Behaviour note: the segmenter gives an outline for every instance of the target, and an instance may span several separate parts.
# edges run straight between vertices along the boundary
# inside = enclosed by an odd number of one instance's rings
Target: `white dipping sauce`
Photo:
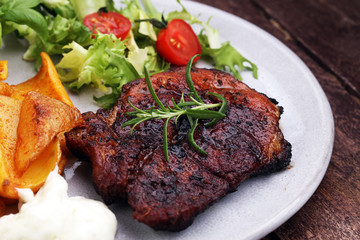
[[[64,178],[59,175],[56,168],[49,175],[44,185],[35,196],[30,189],[18,189],[20,199],[23,203],[18,214],[12,214],[4,216],[0,218],[0,240],[18,240],[22,239],[31,240],[50,240],[48,239],[65,240],[76,239],[93,240],[97,239],[101,240],[114,239],[116,234],[117,222],[115,215],[101,202],[80,197],[73,197],[69,198],[67,193],[68,185]]]

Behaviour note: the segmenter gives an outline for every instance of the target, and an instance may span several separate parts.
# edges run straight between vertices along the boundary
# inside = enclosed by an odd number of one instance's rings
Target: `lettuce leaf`
[[[153,4],[152,4],[151,0],[142,0],[142,3],[144,7],[145,13],[146,11],[147,15],[149,15],[150,18],[161,19],[162,14],[159,12],[157,10]]]
[[[138,34],[149,37],[153,42],[149,44],[154,44],[157,39],[157,35],[156,31],[153,26],[150,22],[145,22],[135,23],[135,20],[142,19],[147,19],[152,16],[148,16],[147,14],[142,8],[138,0],[127,0],[129,1],[125,1],[122,3],[126,4],[124,8],[122,8],[119,12],[130,20],[134,25],[132,29],[136,38],[138,37]]]
[[[63,56],[62,60],[57,64],[57,70],[62,81],[62,82],[66,83],[71,82],[77,80],[81,72],[87,56],[88,51],[80,45],[77,43],[73,41],[73,42],[65,46],[64,45],[64,50],[71,50],[67,53],[64,53]]]
[[[145,44],[141,49],[138,45],[136,40],[133,33],[131,31],[128,37],[124,42],[128,50],[127,60],[133,65],[141,77],[144,77],[144,73],[143,70],[145,65],[151,75],[160,72],[166,71],[170,66],[170,64],[161,58],[157,53],[153,44]]]
[[[242,76],[238,73],[245,69],[253,72],[253,78],[257,78],[257,66],[242,55],[233,47],[231,46],[229,42],[224,43],[218,48],[211,48],[209,41],[206,35],[202,33],[198,36],[202,49],[202,55],[211,57],[213,60],[217,69],[224,70],[228,70],[233,73],[234,77],[242,81]]]
[[[126,57],[125,51],[127,49],[123,41],[116,38],[113,34],[109,35],[105,34],[98,34],[95,38],[94,44],[87,50],[78,44],[74,42],[64,47],[66,50],[70,50],[68,53],[64,54],[62,60],[56,65],[60,77],[63,82],[67,83],[70,88],[75,91],[79,91],[84,86],[89,86],[100,89],[104,92],[106,97],[98,98],[94,99],[103,107],[109,107],[109,100],[114,104],[123,85],[140,77],[139,74],[133,65]]]
[[[76,18],[76,13],[74,8],[69,0],[41,0],[42,5],[44,6],[54,13],[54,15],[59,15],[66,18]]]
[[[106,6],[106,0],[70,0],[72,5],[73,5],[75,11],[78,19],[82,22],[85,16],[92,13],[96,12],[101,8]]]
[[[64,51],[63,47],[74,41],[83,46],[89,46],[92,42],[92,34],[88,28],[75,19],[68,19],[63,17],[57,14],[56,17],[46,16],[46,24],[48,31],[48,35],[44,41],[40,41],[41,37],[38,33],[33,31],[33,30],[23,26],[14,26],[24,38],[28,40],[29,44],[29,48],[27,50],[24,55],[24,59],[30,61],[37,60],[36,68],[40,62],[40,52],[44,51],[51,55],[58,54],[62,54]]]

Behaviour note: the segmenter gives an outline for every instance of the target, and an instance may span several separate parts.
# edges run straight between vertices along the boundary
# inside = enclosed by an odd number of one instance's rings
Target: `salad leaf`
[[[82,21],[86,15],[96,12],[101,8],[106,6],[106,1],[104,0],[70,0],[72,5],[73,5],[75,11],[78,19],[82,22]]]
[[[76,18],[76,13],[74,8],[69,0],[41,0],[42,5],[55,15],[59,15],[66,18]]]
[[[211,48],[208,40],[206,35],[200,32],[199,39],[200,43],[202,47],[202,52],[204,56],[210,56],[213,60],[217,69],[227,70],[227,67],[233,73],[235,77],[241,80],[242,78],[239,72],[243,71],[243,68],[247,70],[252,71],[254,78],[257,78],[257,66],[253,63],[240,54],[235,48],[231,46],[229,42],[224,43],[218,48]],[[239,69],[239,71],[236,69],[236,65]]]
[[[17,0],[0,0],[0,21],[2,32],[1,30],[0,37],[4,35],[8,34],[15,30],[14,24],[20,25],[24,24],[38,33],[39,39],[43,42],[45,42],[48,35],[48,30],[46,21],[44,17],[37,11],[32,8],[36,6],[40,3],[40,0],[29,0],[25,1]]]
[[[115,100],[120,92],[123,85],[140,77],[137,71],[130,61],[125,56],[126,47],[123,41],[116,38],[113,34],[109,35],[105,34],[98,34],[95,38],[94,44],[87,50],[78,44],[74,42],[64,48],[72,50],[64,56],[57,66],[60,78],[65,82],[69,82],[68,86],[75,91],[79,91],[84,86],[88,85],[92,87],[102,89],[105,93],[109,93],[109,87],[113,91],[105,97],[101,98],[95,98],[103,107],[107,107],[109,100],[112,96],[116,95]]]
[[[57,64],[57,70],[61,79],[64,83],[71,82],[77,80],[79,75],[80,74],[86,59],[88,51],[80,45],[74,41],[73,42],[65,46],[64,47],[65,50],[72,50],[67,53],[64,53],[63,56],[62,60]]]
[[[115,4],[113,0],[106,0],[106,9],[109,11],[114,12],[118,12],[118,11],[115,6]]]
[[[132,64],[140,75],[143,75],[143,68],[147,59],[147,54],[148,50],[146,49],[140,49],[137,44],[134,38],[132,31],[131,31],[127,40],[125,43],[129,51],[127,60]]]
[[[121,92],[116,90],[117,89],[113,89],[113,91],[111,93],[104,95],[100,97],[93,97],[95,101],[96,101],[98,105],[106,109],[111,109],[109,108],[113,107],[117,100]]]
[[[181,0],[177,0],[178,4],[182,7],[182,11],[173,11],[169,13],[166,17],[168,21],[170,21],[174,19],[180,19],[188,21],[191,24],[198,24],[202,26],[206,33],[208,39],[209,45],[212,48],[219,48],[221,45],[218,30],[215,29],[211,27],[209,23],[211,18],[206,22],[201,21],[199,18],[190,14],[185,7],[180,1]],[[148,0],[143,0],[148,2],[150,1]]]
[[[48,7],[49,8],[55,9],[57,7],[61,7],[61,6],[70,4],[69,0],[41,0],[41,4],[42,3]]]
[[[128,1],[125,1],[126,6],[119,11],[121,14],[128,18],[131,22],[135,22],[135,20],[141,19],[145,19],[149,18],[149,17],[146,12],[142,9],[138,0],[132,0]],[[142,22],[138,23],[135,23],[133,28],[132,30],[137,38],[139,34],[149,37],[153,42],[149,43],[149,45],[154,45],[154,43],[157,39],[156,31],[155,30],[152,24],[148,22]]]
[[[148,36],[154,41],[158,40],[157,39],[157,35],[152,24],[149,22],[140,22],[138,32],[143,35]],[[147,19],[149,18],[144,11],[139,11],[139,18],[137,19]]]
[[[153,4],[152,4],[151,0],[142,0],[142,5],[143,3],[145,11],[149,16],[150,18],[161,19],[162,15],[160,12],[159,13]]]
[[[40,52],[44,51],[51,55],[63,53],[63,46],[75,41],[84,46],[91,44],[91,32],[81,23],[74,18],[75,12],[68,0],[28,0],[24,1],[20,0],[0,0],[0,23],[2,26],[2,34],[6,35],[16,30],[20,36],[28,40],[29,46],[24,55],[24,60],[37,60],[35,67],[39,66],[40,62]]]
[[[150,72],[151,70],[150,75],[152,75],[160,72],[167,71],[170,67],[170,63],[165,60],[158,55],[155,49],[155,47],[151,46],[147,46],[146,49],[147,49],[148,59],[145,63],[145,66]]]
[[[19,8],[21,9],[13,9],[9,10],[2,16],[2,20],[6,21],[13,22],[20,25],[25,24],[31,28],[36,32],[37,32],[40,38],[43,42],[45,42],[47,37],[48,37],[49,33],[48,34],[47,24],[43,16],[38,12],[33,9],[25,9]]]
[[[148,39],[148,37],[144,39],[144,35],[138,36],[136,40],[132,30],[128,37],[124,42],[128,50],[127,60],[134,66],[141,77],[144,77],[144,66],[147,68],[151,75],[160,72],[166,71],[170,67],[170,63],[167,62],[162,58],[158,55],[155,49],[154,42]],[[142,44],[141,49],[138,45],[138,43]],[[142,38],[144,40],[139,40]]]
[[[142,10],[142,9],[138,0],[125,0],[121,2],[125,5],[125,6],[119,10],[116,9],[113,1],[107,3],[107,8],[109,9],[110,7],[112,11],[115,11],[120,13],[126,17],[132,22],[134,22],[135,19],[138,19],[139,14],[138,12]],[[111,3],[111,7],[110,5]]]
[[[10,1],[10,4],[11,8],[16,9],[21,9],[32,8],[36,6],[40,3],[40,0],[34,0],[22,1],[18,0],[8,1],[4,0],[0,2],[5,5],[9,3]]]
[[[36,68],[40,62],[40,52],[44,51],[51,55],[57,54],[61,54],[64,52],[63,47],[68,44],[74,41],[83,46],[87,46],[91,44],[92,41],[91,36],[92,35],[89,29],[75,19],[68,19],[63,17],[57,14],[55,18],[51,16],[46,16],[46,24],[48,31],[48,35],[44,41],[40,41],[41,36],[37,33],[26,27],[22,26],[14,26],[24,38],[27,39],[30,45],[24,55],[24,59],[29,61],[33,60],[37,60]]]

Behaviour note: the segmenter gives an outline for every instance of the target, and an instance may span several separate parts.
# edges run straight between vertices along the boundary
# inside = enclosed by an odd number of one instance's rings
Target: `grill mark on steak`
[[[252,176],[282,169],[289,164],[291,156],[291,145],[284,138],[279,126],[280,116],[283,110],[278,106],[276,101],[251,89],[228,74],[220,71],[192,68],[192,79],[200,96],[206,103],[219,101],[213,97],[205,94],[210,91],[224,95],[228,102],[227,116],[211,128],[205,128],[201,120],[194,134],[194,138],[198,145],[208,153],[207,157],[200,155],[192,149],[187,140],[187,132],[191,128],[185,116],[180,118],[177,125],[171,120],[168,128],[169,162],[166,161],[163,151],[162,135],[164,120],[155,120],[144,122],[138,125],[131,136],[130,131],[131,127],[121,128],[122,124],[130,119],[125,113],[134,109],[127,103],[129,99],[136,107],[144,109],[152,107],[154,102],[148,91],[144,80],[140,79],[125,85],[116,105],[112,110],[99,110],[95,113],[84,113],[85,125],[74,129],[66,134],[67,146],[76,156],[89,159],[92,163],[94,185],[106,203],[127,199],[134,211],[133,217],[155,229],[178,231],[190,225],[195,217],[228,192],[233,191],[244,180]],[[151,79],[154,89],[162,102],[172,105],[171,98],[178,102],[183,91],[186,98],[189,92],[184,76],[185,67],[177,67],[168,72],[156,74]]]

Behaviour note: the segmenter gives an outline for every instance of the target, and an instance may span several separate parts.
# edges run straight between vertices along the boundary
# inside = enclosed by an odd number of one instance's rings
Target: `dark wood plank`
[[[359,1],[313,0],[292,1],[276,0],[253,0],[267,12],[272,17],[282,25],[285,29],[299,41],[326,66],[340,78],[351,93],[360,97],[360,26],[359,13],[360,5]]]
[[[260,11],[258,7],[251,2],[251,0],[228,0],[224,1],[218,0],[194,0],[194,1],[206,4],[225,11],[231,13],[262,27],[265,30],[270,32],[277,37],[279,37],[282,35],[281,31],[274,31],[274,26],[270,23],[268,18],[265,15],[263,11]]]
[[[326,0],[326,3],[336,11],[341,12],[341,15],[346,15],[352,21],[360,22],[360,1],[354,0],[340,0],[342,1],[336,0]]]
[[[273,21],[273,19],[279,19],[272,15],[273,13],[264,7],[265,1],[258,0],[229,1],[211,0],[196,0],[200,2],[214,6],[239,16],[257,25],[275,36],[293,50],[308,66],[317,78],[324,90],[329,100],[334,115],[335,127],[335,140],[332,158],[324,179],[315,193],[304,207],[288,221],[263,239],[269,240],[282,239],[360,239],[360,216],[358,208],[360,204],[360,99],[349,94],[348,87],[343,86],[344,80],[341,75],[337,76],[330,71],[331,67],[325,62],[319,63],[318,53],[309,48],[298,36],[286,31],[281,26],[287,27],[285,23]],[[354,11],[346,5],[338,11],[345,12],[349,15],[353,14],[355,19],[359,11]],[[288,11],[289,6],[282,8],[278,6],[276,15],[288,15],[282,11]],[[288,3],[295,3],[292,7],[296,7],[299,1],[281,1]],[[266,1],[269,5],[280,1]],[[304,19],[304,16],[298,16],[298,19]],[[342,54],[337,57],[342,59]]]

